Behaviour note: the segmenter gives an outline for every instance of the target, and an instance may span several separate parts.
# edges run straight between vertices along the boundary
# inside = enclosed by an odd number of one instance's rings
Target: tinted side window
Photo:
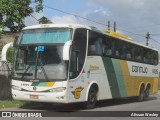
[[[78,76],[82,70],[85,60],[86,53],[87,39],[87,30],[85,29],[77,29],[75,32],[73,42],[71,49],[71,53],[70,66],[70,78],[72,79]]]
[[[104,35],[93,31],[89,31],[89,36],[88,51],[88,55],[102,55],[104,50],[104,46],[105,47],[103,43],[105,35],[104,37]]]
[[[106,36],[104,41],[103,42],[104,45],[103,46],[105,45],[105,47],[103,55],[109,57],[119,59],[126,60],[130,61],[143,63],[147,64],[156,65],[158,64],[158,52],[145,47],[134,44],[126,41],[120,40],[116,38]]]

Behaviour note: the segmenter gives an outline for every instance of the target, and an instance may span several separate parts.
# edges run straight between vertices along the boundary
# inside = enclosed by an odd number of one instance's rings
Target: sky
[[[107,24],[109,20],[111,24],[112,27],[115,20],[116,21],[117,27],[117,32],[122,33],[134,39],[135,41],[140,43],[144,45],[146,44],[146,39],[145,37],[148,31],[151,35],[150,36],[151,38],[149,42],[149,46],[154,47],[160,51],[160,11],[159,13],[160,7],[159,8],[160,2],[160,0],[44,0],[43,4],[52,8],[55,8],[69,13],[78,15],[97,22],[108,25]],[[44,8],[40,13],[33,13],[33,16],[37,18],[38,19],[44,16],[48,18],[55,23],[73,23],[82,24],[90,26],[94,26],[101,30],[107,29],[107,27],[103,25],[98,24],[67,14],[62,13],[58,11],[45,7]],[[27,17],[25,20],[27,26],[37,24],[39,23],[32,17]]]

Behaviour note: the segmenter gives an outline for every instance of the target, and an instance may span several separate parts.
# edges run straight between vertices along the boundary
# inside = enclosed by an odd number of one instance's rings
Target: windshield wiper
[[[39,52],[38,50],[36,58],[35,71],[35,78],[37,78],[37,66],[39,61],[40,65],[40,66],[47,81],[50,82],[50,80],[49,80],[44,68],[42,63],[39,59]],[[41,55],[40,56],[41,58]]]
[[[40,66],[44,74],[44,75],[48,82],[50,82],[50,80],[49,80],[45,70],[41,61],[39,60],[38,60],[40,64]]]
[[[33,65],[29,65],[27,69],[26,69],[22,75],[21,79],[23,80],[23,79],[25,75],[29,74],[31,74],[26,72],[30,69],[30,67]],[[33,76],[33,73],[32,74]]]
[[[20,75],[31,76],[34,74],[32,73],[17,73],[15,74]]]

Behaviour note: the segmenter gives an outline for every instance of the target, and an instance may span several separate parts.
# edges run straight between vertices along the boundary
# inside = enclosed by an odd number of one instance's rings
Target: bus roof
[[[156,49],[149,46],[146,46],[137,42],[136,42],[131,38],[122,34],[114,32],[110,30],[103,30],[103,32],[105,32],[109,34],[109,36],[116,38],[120,40],[125,41],[129,43],[130,43],[140,46],[150,49],[157,51],[159,50],[156,50]]]
[[[54,28],[54,27],[58,28],[62,27],[73,28],[83,28],[90,29],[92,28],[84,25],[78,24],[38,24],[40,25],[35,25],[26,27],[21,30],[33,29],[44,28]]]
[[[23,28],[22,30],[34,29],[43,28],[55,28],[53,27],[58,28],[63,27],[76,29],[77,28],[84,28],[95,31],[95,32],[99,32],[99,33],[107,35],[112,37],[117,38],[120,40],[121,40],[134,44],[150,49],[158,51],[154,48],[152,48],[148,46],[143,45],[137,42],[133,41],[133,39],[131,39],[131,38],[121,34],[117,33],[116,33],[112,31],[107,32],[106,30],[102,31],[99,30],[95,27],[90,27],[85,25],[77,24],[37,24],[39,25],[34,25]]]

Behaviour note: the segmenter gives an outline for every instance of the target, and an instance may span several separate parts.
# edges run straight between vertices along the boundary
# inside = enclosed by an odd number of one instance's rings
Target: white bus
[[[142,101],[152,94],[156,93],[158,89],[158,54],[157,50],[141,45],[122,35],[109,31],[103,32],[91,27],[75,24],[42,24],[24,28],[22,31],[20,36],[14,44],[15,50],[15,59],[13,67],[12,90],[12,97],[17,100],[34,101],[54,103],[67,103],[84,102],[86,107],[90,109],[95,107],[97,101],[107,99],[111,99],[125,97],[137,97],[139,101]]]

